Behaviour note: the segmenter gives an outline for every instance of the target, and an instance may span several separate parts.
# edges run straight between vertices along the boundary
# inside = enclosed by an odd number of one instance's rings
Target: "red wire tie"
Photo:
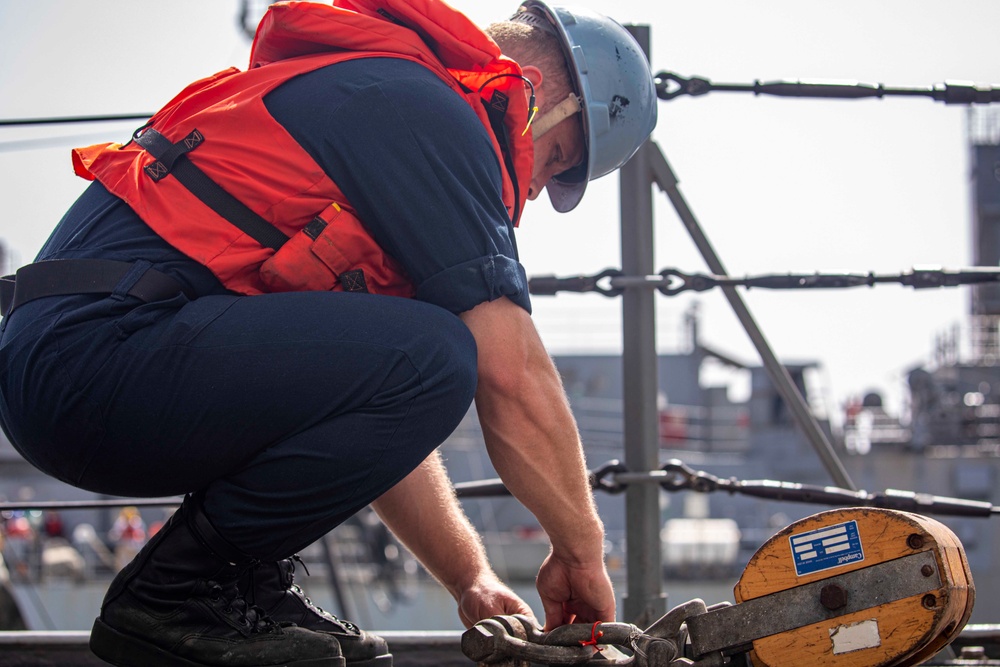
[[[604,650],[598,646],[598,639],[604,635],[603,631],[598,631],[596,630],[601,621],[598,621],[593,624],[591,634],[591,639],[589,640],[580,642],[581,646],[593,646],[596,651],[600,652]]]

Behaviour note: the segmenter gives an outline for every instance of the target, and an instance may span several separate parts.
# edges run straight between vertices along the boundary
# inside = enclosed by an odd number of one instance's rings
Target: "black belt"
[[[18,306],[34,299],[50,296],[77,294],[114,294],[125,287],[122,282],[130,272],[143,270],[137,263],[102,259],[63,259],[37,262],[20,268],[16,274],[0,278],[0,315],[6,316]],[[120,294],[136,297],[146,302],[165,299],[185,291],[178,281],[155,269],[146,268],[130,287]]]

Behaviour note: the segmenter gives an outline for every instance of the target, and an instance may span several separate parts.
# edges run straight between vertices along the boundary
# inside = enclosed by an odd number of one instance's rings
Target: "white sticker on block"
[[[831,629],[829,633],[833,644],[833,654],[837,655],[880,646],[881,642],[877,620],[870,619],[860,622]]]

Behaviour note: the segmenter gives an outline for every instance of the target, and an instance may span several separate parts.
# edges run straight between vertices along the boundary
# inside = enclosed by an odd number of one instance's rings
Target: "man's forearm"
[[[478,307],[462,316],[476,337],[479,351],[479,385],[476,402],[487,446],[495,468],[510,490],[536,517],[548,534],[556,554],[572,562],[589,563],[603,559],[603,527],[596,512],[577,428],[558,375],[527,314],[511,302],[502,299]]]
[[[373,507],[386,525],[428,570],[457,599],[476,577],[492,572],[479,537],[461,509],[438,453],[435,451],[413,472],[373,503]]]
[[[602,559],[603,527],[596,512],[576,425],[561,395],[561,385],[542,368],[536,376],[546,387],[520,399],[510,399],[482,387],[477,394],[477,407],[490,456],[495,468],[507,487],[536,517],[550,538],[554,550],[570,560],[586,562]]]

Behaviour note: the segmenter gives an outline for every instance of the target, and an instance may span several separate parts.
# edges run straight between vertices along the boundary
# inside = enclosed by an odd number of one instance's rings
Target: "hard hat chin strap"
[[[537,140],[546,133],[564,120],[581,111],[582,107],[580,99],[577,95],[571,92],[564,100],[537,119],[532,124],[533,139]]]

